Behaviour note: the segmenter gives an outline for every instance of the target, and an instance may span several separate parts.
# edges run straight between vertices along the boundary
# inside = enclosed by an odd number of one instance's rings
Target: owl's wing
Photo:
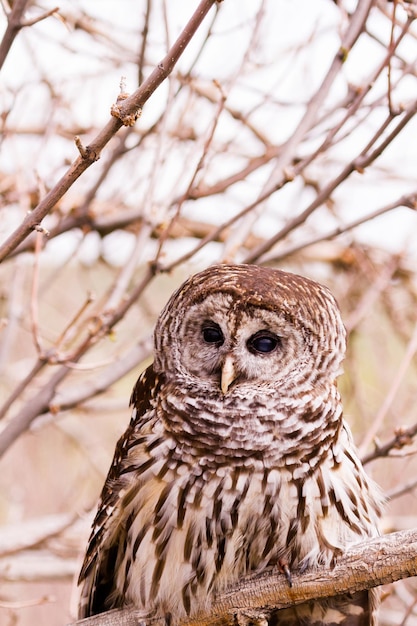
[[[138,434],[145,435],[150,432],[154,418],[154,399],[158,393],[161,381],[151,365],[140,376],[134,388],[130,402],[133,407],[132,417],[129,426],[117,443],[112,463],[103,488],[82,568],[79,577],[78,584],[82,586],[79,608],[79,617],[84,618],[118,606],[116,598],[109,607],[109,600],[115,587],[114,579],[118,554],[125,538],[124,525],[124,508],[121,504],[121,499],[127,497],[126,472],[133,469],[129,466],[129,450],[136,445]],[[131,479],[130,486],[134,488]]]

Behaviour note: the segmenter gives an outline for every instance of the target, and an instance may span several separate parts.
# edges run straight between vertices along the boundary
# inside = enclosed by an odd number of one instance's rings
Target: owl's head
[[[279,270],[250,265],[220,265],[210,267],[187,280],[172,296],[159,317],[155,331],[155,370],[164,372],[167,378],[198,388],[203,392],[225,394],[248,393],[267,388],[286,389],[296,386],[306,390],[324,382],[333,382],[339,373],[345,350],[346,334],[336,301],[327,288],[309,279]]]

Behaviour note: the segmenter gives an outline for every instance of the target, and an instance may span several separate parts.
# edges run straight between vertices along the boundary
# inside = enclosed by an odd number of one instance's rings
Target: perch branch
[[[236,623],[235,618],[237,614],[249,615],[256,620],[256,616],[261,617],[278,608],[282,608],[316,599],[367,589],[417,575],[417,529],[393,533],[349,547],[332,569],[317,569],[301,573],[293,572],[291,588],[284,575],[274,568],[264,573],[245,577],[237,585],[230,588],[215,599],[209,612],[203,613],[181,620],[179,626],[231,626]],[[163,621],[153,618],[149,619],[141,612],[131,607],[112,611],[73,623],[68,626],[135,626],[139,623],[149,626],[162,626]]]

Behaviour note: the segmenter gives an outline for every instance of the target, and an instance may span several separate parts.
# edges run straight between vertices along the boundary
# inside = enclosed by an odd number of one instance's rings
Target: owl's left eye
[[[247,343],[248,349],[253,353],[268,353],[273,352],[280,342],[280,338],[276,335],[268,331],[259,331],[250,338]]]
[[[222,332],[220,328],[217,324],[206,324],[202,329],[203,338],[206,343],[211,343],[219,345],[222,345],[224,341],[224,337]]]

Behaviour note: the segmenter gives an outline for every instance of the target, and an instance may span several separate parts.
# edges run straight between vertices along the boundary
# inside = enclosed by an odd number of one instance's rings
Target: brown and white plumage
[[[155,332],[155,361],[137,381],[132,395],[133,415],[128,429],[119,441],[103,491],[81,574],[82,590],[80,618],[130,603],[173,622],[208,605],[214,594],[249,572],[261,571],[273,564],[304,567],[329,566],[345,546],[376,534],[381,501],[377,487],[368,479],[356,454],[349,430],[342,418],[342,408],[336,384],[345,350],[345,332],[337,305],[327,288],[305,278],[277,270],[247,265],[214,266],[192,277],[174,293],[159,317]],[[373,625],[376,601],[373,591],[324,602],[316,602],[277,612],[270,622],[282,626],[318,624]]]

